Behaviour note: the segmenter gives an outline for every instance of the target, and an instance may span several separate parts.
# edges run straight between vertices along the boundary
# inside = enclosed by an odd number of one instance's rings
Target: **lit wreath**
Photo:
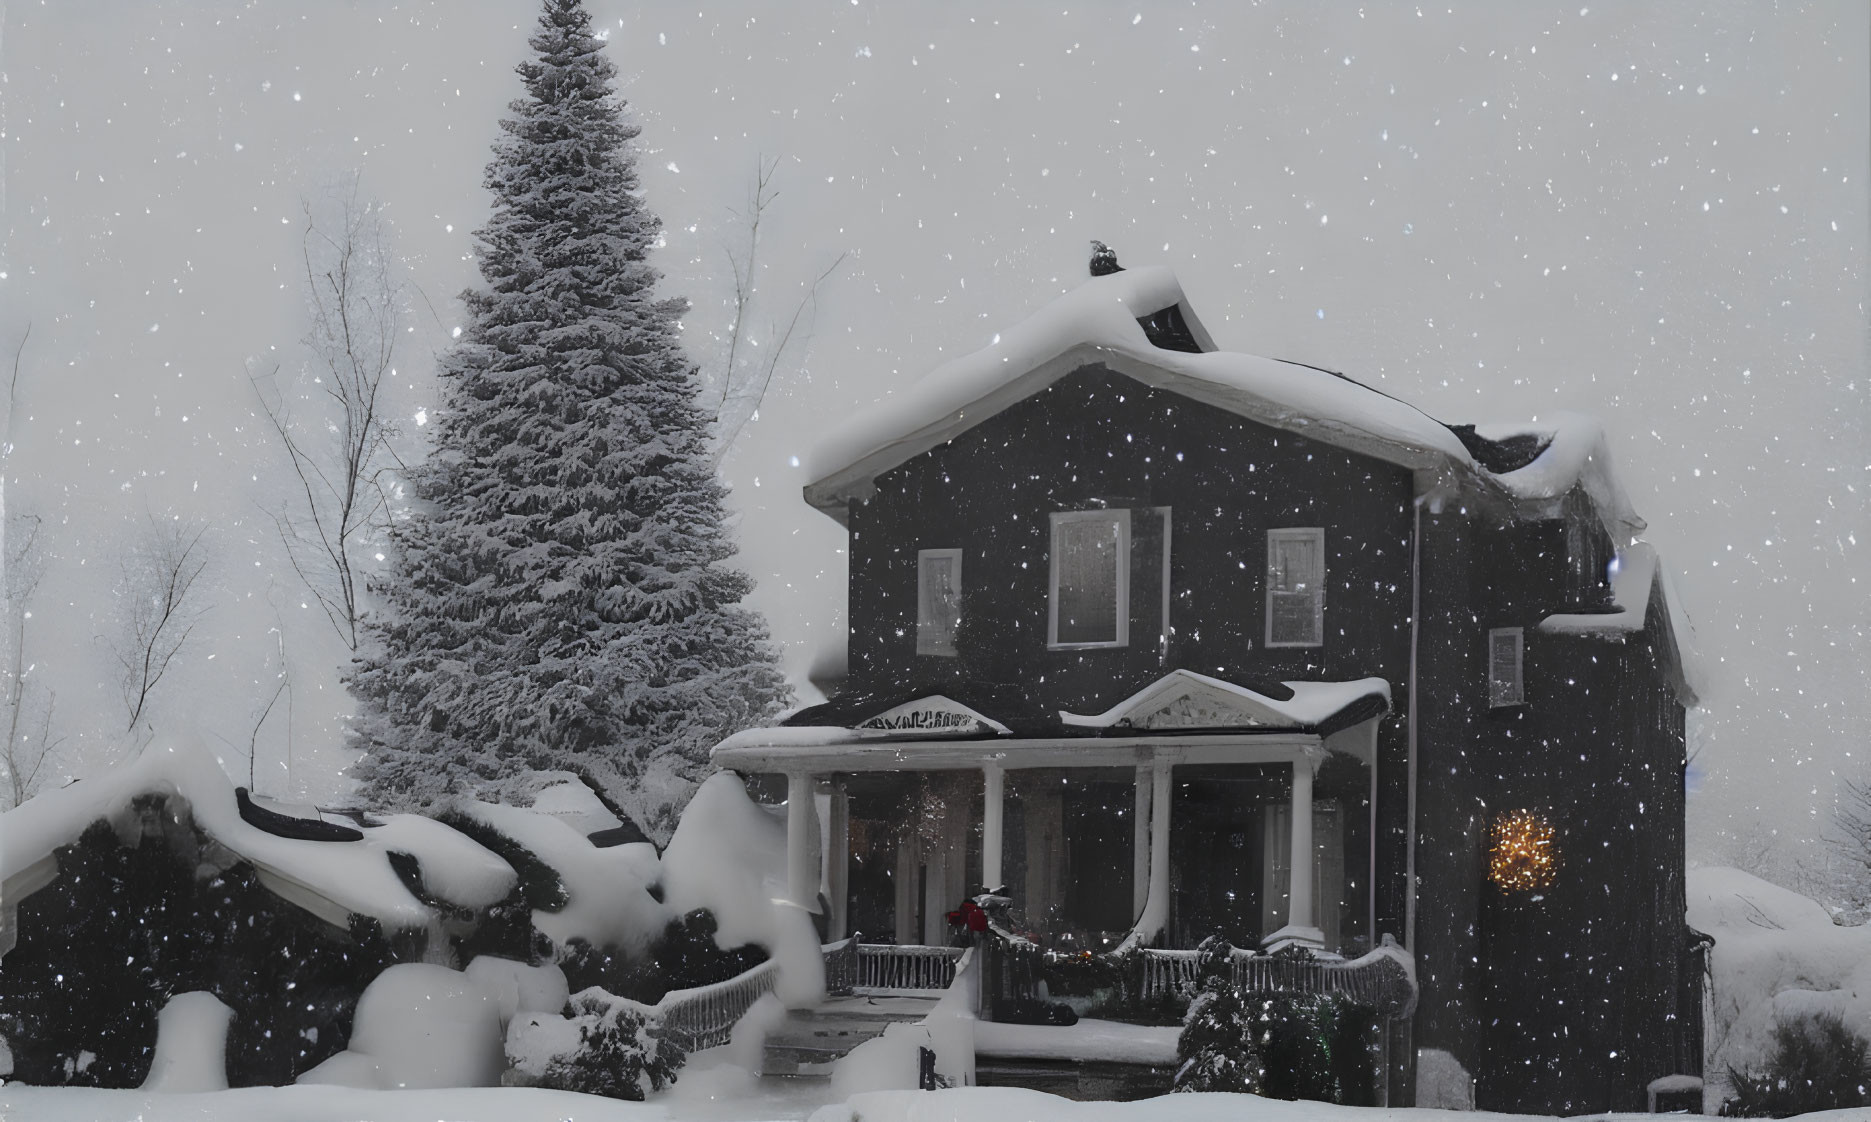
[[[1555,830],[1543,816],[1534,811],[1516,811],[1497,818],[1493,826],[1488,878],[1505,892],[1530,892],[1546,888],[1554,882],[1558,859]]]

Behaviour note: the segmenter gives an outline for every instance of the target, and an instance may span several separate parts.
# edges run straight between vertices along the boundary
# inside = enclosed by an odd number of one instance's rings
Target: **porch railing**
[[[837,942],[823,945],[821,949],[824,966],[825,990],[827,996],[846,996],[852,994],[856,985],[858,970],[858,936],[854,935]]]
[[[770,959],[733,978],[706,986],[669,992],[656,1005],[643,1010],[651,1017],[660,1021],[666,1033],[688,1052],[726,1044],[734,1026],[761,996],[773,991],[779,963]]]
[[[854,943],[855,951],[851,989],[856,992],[875,993],[909,992],[918,993],[945,990],[954,981],[957,963],[963,954],[962,948],[914,945],[886,945]]]
[[[1387,939],[1385,947],[1352,961],[1294,959],[1234,950],[1230,957],[1230,973],[1235,987],[1245,993],[1295,993],[1340,995],[1385,1017],[1402,1015],[1415,1004],[1416,986],[1402,959],[1404,953]],[[1198,951],[1143,949],[1143,997],[1192,992],[1199,976]]]

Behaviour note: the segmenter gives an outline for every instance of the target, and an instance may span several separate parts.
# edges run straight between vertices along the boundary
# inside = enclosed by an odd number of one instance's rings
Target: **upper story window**
[[[1524,658],[1524,633],[1522,627],[1491,629],[1488,634],[1489,707],[1500,707],[1524,704],[1523,662]]]
[[[962,575],[962,550],[958,548],[922,549],[918,554],[918,581],[916,653],[920,655],[953,656],[957,654],[956,639],[961,617]]]
[[[1282,528],[1268,531],[1267,568],[1266,644],[1270,647],[1295,647],[1320,646],[1323,642],[1324,572],[1324,532],[1322,528]]]
[[[1051,520],[1050,583],[1048,645],[1053,648],[1125,647],[1129,640],[1130,514],[1129,510],[1092,510],[1052,513]]]

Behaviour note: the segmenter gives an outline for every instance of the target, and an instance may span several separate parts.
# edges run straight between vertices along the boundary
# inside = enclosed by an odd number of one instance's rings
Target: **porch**
[[[788,897],[821,917],[828,943],[859,930],[867,943],[938,947],[953,941],[947,917],[969,898],[989,891],[1012,900],[1011,930],[1055,951],[1102,953],[1144,947],[1184,946],[1220,931],[1233,944],[1271,951],[1293,944],[1328,955],[1355,957],[1377,946],[1373,877],[1377,715],[1331,732],[1277,730],[1225,733],[1017,737],[994,734],[986,717],[949,712],[990,732],[966,738],[944,731],[872,736],[845,729],[756,730],[723,744],[714,758],[749,777],[755,791],[787,818]]]

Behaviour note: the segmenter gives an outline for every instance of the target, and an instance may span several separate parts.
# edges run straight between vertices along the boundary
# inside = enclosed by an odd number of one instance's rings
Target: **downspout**
[[[1416,868],[1418,775],[1418,663],[1421,620],[1421,546],[1423,497],[1419,495],[1414,502],[1411,565],[1411,619],[1407,727],[1407,805],[1405,949],[1414,955],[1416,944],[1417,880]]]

